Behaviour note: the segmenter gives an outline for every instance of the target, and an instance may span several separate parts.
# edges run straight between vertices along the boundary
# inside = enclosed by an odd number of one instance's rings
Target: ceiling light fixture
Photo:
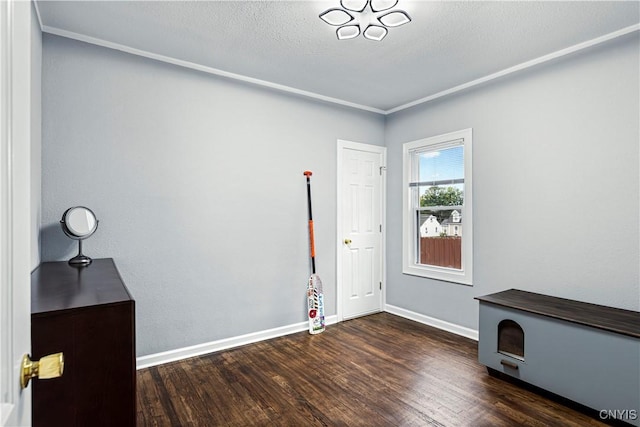
[[[403,11],[393,11],[380,16],[379,15],[378,19],[384,26],[389,27],[396,27],[402,25],[411,21],[410,17]]]
[[[399,0],[371,0],[371,8],[373,12],[379,12],[390,9],[397,5],[398,1]]]
[[[387,35],[388,31],[385,27],[381,26],[373,25],[369,25],[366,29],[363,34],[364,37],[370,40],[380,41]]]
[[[363,12],[367,5],[368,1],[369,0],[341,0],[340,5],[345,9],[356,12]]]
[[[335,31],[339,40],[351,39],[355,38],[361,34],[361,29],[364,27],[363,36],[369,40],[380,41],[388,34],[388,28],[398,27],[412,21],[410,17],[405,11],[399,10],[390,10],[398,4],[398,0],[340,0],[340,6],[343,8],[330,8],[318,16],[329,25],[340,27]]]
[[[360,29],[358,25],[347,25],[341,27],[337,29],[337,33],[338,39],[342,40],[349,39],[357,37],[360,33]]]
[[[335,9],[329,9],[319,16],[329,25],[338,26],[346,24],[354,19],[350,14],[345,11],[341,9],[333,8]]]

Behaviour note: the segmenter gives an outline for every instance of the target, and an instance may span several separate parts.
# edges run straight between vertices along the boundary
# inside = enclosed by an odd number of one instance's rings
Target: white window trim
[[[472,128],[414,141],[403,144],[403,273],[423,277],[452,282],[472,286],[473,258],[473,222],[472,207],[473,203],[472,166]],[[465,229],[462,241],[462,270],[452,269],[443,267],[420,265],[415,262],[416,257],[415,236],[416,235],[413,206],[409,190],[409,184],[412,180],[411,173],[411,152],[421,147],[441,146],[461,139],[464,147],[465,194],[464,198],[465,202],[462,211]]]

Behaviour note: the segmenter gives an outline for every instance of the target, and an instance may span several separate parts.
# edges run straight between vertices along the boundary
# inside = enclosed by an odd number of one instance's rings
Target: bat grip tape
[[[315,256],[315,252],[314,235],[313,220],[308,220],[309,225],[310,243],[310,247],[311,257],[314,258]]]

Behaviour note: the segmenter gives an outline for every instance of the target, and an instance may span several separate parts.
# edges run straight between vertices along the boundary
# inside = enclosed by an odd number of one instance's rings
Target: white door
[[[0,2],[0,199],[0,426],[31,426],[31,387],[21,390],[19,377],[22,355],[30,353],[31,344],[30,337],[30,183],[30,56],[31,2],[4,0]]]
[[[338,182],[339,188],[338,215],[338,315],[340,319],[346,319],[381,311],[382,307],[383,269],[383,223],[385,147],[343,141],[339,141],[338,156]]]

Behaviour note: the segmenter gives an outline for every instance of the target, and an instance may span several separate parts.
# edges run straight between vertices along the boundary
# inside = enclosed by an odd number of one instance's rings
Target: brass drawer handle
[[[509,361],[507,360],[502,359],[500,362],[503,366],[517,370],[519,368],[517,364]]]

